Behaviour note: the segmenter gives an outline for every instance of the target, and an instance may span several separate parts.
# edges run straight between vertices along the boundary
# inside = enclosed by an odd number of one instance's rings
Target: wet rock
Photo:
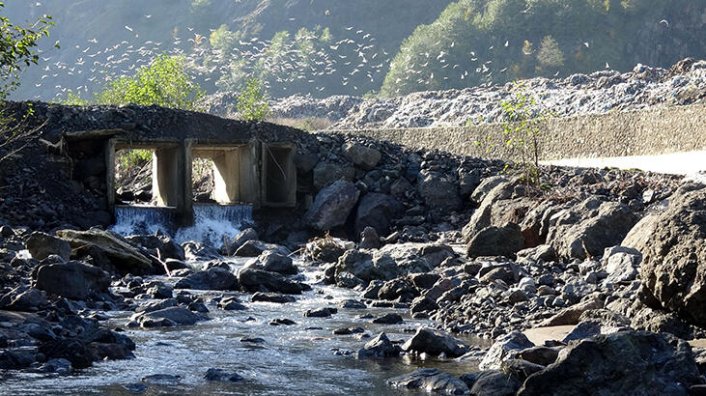
[[[240,341],[241,343],[256,344],[262,344],[266,343],[266,340],[262,338],[258,337],[243,337],[245,338],[241,338]]]
[[[293,296],[274,293],[266,293],[258,292],[253,295],[251,301],[254,302],[265,302],[278,303],[280,304],[296,302],[296,300]]]
[[[411,281],[402,278],[398,278],[384,283],[378,293],[378,298],[384,300],[396,300],[402,302],[410,302],[420,294]]]
[[[380,324],[400,324],[404,322],[403,318],[398,314],[393,313],[389,313],[384,315],[373,320],[373,323]]]
[[[181,289],[206,290],[217,290],[222,291],[237,290],[239,287],[239,282],[235,275],[229,271],[219,267],[212,267],[207,270],[194,273],[180,280],[175,284],[174,289]]]
[[[386,358],[399,356],[401,349],[398,345],[393,344],[389,339],[385,333],[381,333],[365,344],[365,346],[357,352],[358,359],[373,358]]]
[[[22,349],[7,349],[0,351],[0,369],[7,370],[17,370],[27,368],[35,362],[36,352],[32,350]]]
[[[560,355],[557,361],[542,371],[528,377],[517,395],[570,395],[593,394],[654,394],[687,395],[690,385],[702,383],[689,345],[684,341],[652,333],[628,331],[607,335],[603,335],[587,339],[566,348]]]
[[[153,374],[142,378],[142,382],[147,384],[154,385],[167,385],[165,386],[174,385],[178,385],[181,380],[181,375],[159,374]]]
[[[267,251],[272,251],[278,254],[285,256],[289,255],[290,253],[285,247],[273,244],[268,244],[261,241],[255,240],[248,240],[241,246],[235,251],[235,256],[242,257],[257,257],[261,255]]]
[[[171,307],[151,312],[147,312],[139,314],[133,318],[140,326],[145,328],[156,327],[169,327],[181,325],[193,325],[200,321],[207,320],[207,317],[194,313],[187,309],[182,307]]]
[[[243,289],[249,292],[269,292],[289,294],[298,294],[307,289],[303,284],[296,282],[290,281],[280,274],[248,268],[242,268],[238,274],[238,279],[240,284]]]
[[[332,316],[332,315],[337,313],[339,311],[335,308],[317,308],[319,309],[308,310],[304,313],[304,317],[326,318]]]
[[[63,230],[56,233],[58,237],[68,242],[78,256],[86,255],[90,255],[95,259],[104,259],[119,271],[124,273],[143,274],[153,272],[152,260],[144,255],[141,251],[127,242],[127,241],[113,233],[96,229],[85,231]]]
[[[340,328],[333,330],[333,334],[336,335],[345,335],[360,334],[365,333],[365,329],[361,327],[343,327],[345,328]]]
[[[323,231],[330,230],[344,225],[350,213],[358,201],[360,193],[354,184],[350,182],[340,180],[321,190],[317,195],[312,206],[305,215],[308,223],[314,228]]]
[[[160,257],[163,261],[169,259],[184,261],[186,259],[184,249],[177,243],[167,235],[162,234],[160,235],[148,235],[130,236],[126,237],[126,240],[133,244],[138,245],[149,251],[150,254],[156,257]]]
[[[233,372],[228,372],[222,369],[209,368],[203,378],[208,381],[231,382],[239,382],[244,380],[244,378],[238,374]]]
[[[700,326],[706,326],[706,288],[702,287],[702,280],[706,275],[706,199],[706,188],[702,185],[693,184],[683,186],[672,198],[666,211],[654,217],[651,222],[632,232],[624,244],[636,249],[643,254],[643,261],[640,270],[640,277],[644,286],[642,300],[648,305],[654,308],[662,308],[675,313],[691,323]]]
[[[225,253],[229,254],[236,251],[244,244],[249,241],[255,241],[259,240],[259,235],[253,228],[247,228],[243,230],[238,234],[230,241],[228,243],[226,247],[227,252]]]
[[[39,260],[43,260],[52,255],[56,255],[60,257],[65,261],[69,261],[71,254],[71,245],[66,241],[41,232],[33,232],[26,241],[26,246],[33,258]]]
[[[370,170],[374,169],[381,159],[383,155],[377,150],[360,144],[348,142],[343,147],[343,153],[345,157],[358,167],[364,170]]]
[[[439,331],[428,328],[420,328],[411,339],[404,343],[402,349],[406,351],[413,351],[419,353],[425,353],[434,356],[438,356],[442,354],[448,357],[458,357],[467,352],[468,346],[461,341],[449,335]]]
[[[344,309],[365,309],[368,307],[362,301],[349,299],[342,301],[339,305],[340,307]]]
[[[55,373],[59,375],[67,375],[71,373],[72,369],[71,362],[66,359],[60,359],[51,359],[49,360],[38,368],[37,371],[44,373]]]
[[[277,326],[282,325],[289,326],[294,325],[297,323],[292,320],[284,318],[285,319],[275,319],[269,322],[271,323],[268,323],[272,326]]]
[[[467,252],[469,257],[473,258],[483,256],[497,256],[514,257],[516,253],[524,248],[524,237],[519,226],[515,224],[508,224],[502,227],[493,226],[484,228],[473,236],[469,242]]]
[[[243,311],[249,309],[236,297],[231,296],[227,297],[221,299],[218,304],[218,307],[224,310],[229,311]]]
[[[360,234],[364,231],[366,227],[372,227],[378,234],[385,235],[389,233],[392,222],[403,214],[404,208],[398,200],[386,194],[374,193],[367,193],[361,198],[356,212],[355,223],[355,230],[356,234]]]
[[[173,298],[169,299],[166,299],[158,301],[152,301],[142,304],[135,309],[136,313],[148,312],[152,312],[168,308],[177,306],[177,300]]]
[[[410,309],[412,313],[429,312],[435,311],[439,308],[438,304],[430,298],[425,296],[421,296],[416,298],[412,302],[412,304]]]
[[[110,285],[110,277],[106,272],[94,266],[75,261],[63,263],[43,265],[38,268],[34,279],[35,287],[48,293],[72,299],[79,300],[85,299],[93,293],[107,292]]]
[[[511,396],[515,394],[522,384],[516,377],[502,371],[494,370],[482,371],[475,380],[470,391],[472,395],[479,396]]]
[[[514,331],[510,333],[498,338],[483,358],[478,367],[482,370],[497,370],[501,369],[503,362],[511,358],[515,354],[524,350],[535,346],[524,334],[518,331]]]
[[[385,382],[392,388],[414,390],[424,390],[429,393],[452,395],[467,395],[471,394],[466,384],[460,379],[435,368],[421,368],[411,373],[389,379]]]
[[[265,251],[255,259],[248,262],[245,267],[248,268],[252,268],[266,271],[279,273],[285,275],[293,275],[298,273],[298,268],[293,264],[293,260],[289,257],[272,251]]]
[[[329,263],[336,263],[343,254],[348,250],[355,246],[347,246],[346,242],[339,239],[328,236],[323,238],[318,238],[311,242],[307,243],[305,251],[305,254],[309,256],[314,260]]]

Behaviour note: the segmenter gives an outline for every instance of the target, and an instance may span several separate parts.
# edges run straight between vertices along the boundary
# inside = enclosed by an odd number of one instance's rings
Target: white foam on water
[[[224,240],[238,234],[244,223],[252,221],[252,206],[246,205],[231,205],[225,206],[213,204],[195,204],[194,209],[194,226],[174,230],[174,211],[167,208],[145,207],[122,207],[116,208],[116,224],[112,227],[113,231],[121,235],[152,234],[159,232],[171,235],[177,243],[193,241],[217,248],[223,245]]]

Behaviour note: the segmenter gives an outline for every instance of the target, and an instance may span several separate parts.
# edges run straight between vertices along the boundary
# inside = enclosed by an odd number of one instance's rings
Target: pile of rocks
[[[335,122],[331,129],[400,128],[447,126],[464,126],[467,122],[482,123],[503,121],[500,103],[510,97],[513,86],[509,84],[504,86],[483,86],[458,90],[418,92],[402,97],[386,99],[364,99],[356,97],[334,97],[321,100],[298,96],[281,99],[272,103],[274,117],[303,118],[311,117],[326,118]],[[684,59],[669,70],[637,65],[632,72],[624,73],[609,70],[596,72],[589,75],[577,74],[561,79],[536,78],[522,81],[522,87],[536,95],[544,106],[558,117],[587,114],[597,114],[615,110],[631,110],[663,106],[682,105],[703,102],[706,97],[706,61]]]

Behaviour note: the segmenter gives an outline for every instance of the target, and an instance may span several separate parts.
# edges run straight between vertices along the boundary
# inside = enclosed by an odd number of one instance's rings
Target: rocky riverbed
[[[328,119],[332,129],[400,128],[462,126],[468,123],[490,123],[503,121],[501,102],[508,99],[518,89],[533,93],[541,105],[557,117],[591,114],[600,114],[612,111],[624,111],[701,103],[706,97],[706,61],[686,59],[667,70],[638,64],[632,72],[624,73],[609,70],[599,71],[588,75],[578,74],[562,79],[536,78],[502,86],[483,86],[457,90],[420,92],[388,99],[339,96],[322,99],[300,96],[287,97],[272,102],[272,117],[276,119]],[[208,102],[210,112],[224,116],[234,116],[233,99],[225,97],[212,97]]]

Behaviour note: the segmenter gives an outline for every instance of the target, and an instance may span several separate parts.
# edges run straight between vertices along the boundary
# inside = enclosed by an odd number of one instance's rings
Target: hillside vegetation
[[[53,15],[56,22],[51,39],[43,42],[40,66],[29,70],[14,97],[64,101],[68,96],[89,100],[124,76],[134,76],[138,69],[164,54],[183,57],[185,72],[208,94],[227,94],[234,98],[250,77],[262,81],[272,99],[304,93],[320,98],[336,95],[370,95],[395,96],[419,91],[471,87],[486,83],[499,83],[537,76],[564,76],[606,69],[629,71],[638,63],[666,67],[685,57],[706,58],[706,0],[383,0],[328,1],[322,0],[123,0],[115,3],[98,0],[54,0],[50,2],[12,2],[5,11],[14,21],[33,20],[43,14]],[[61,50],[53,48],[54,41],[61,42]]]

